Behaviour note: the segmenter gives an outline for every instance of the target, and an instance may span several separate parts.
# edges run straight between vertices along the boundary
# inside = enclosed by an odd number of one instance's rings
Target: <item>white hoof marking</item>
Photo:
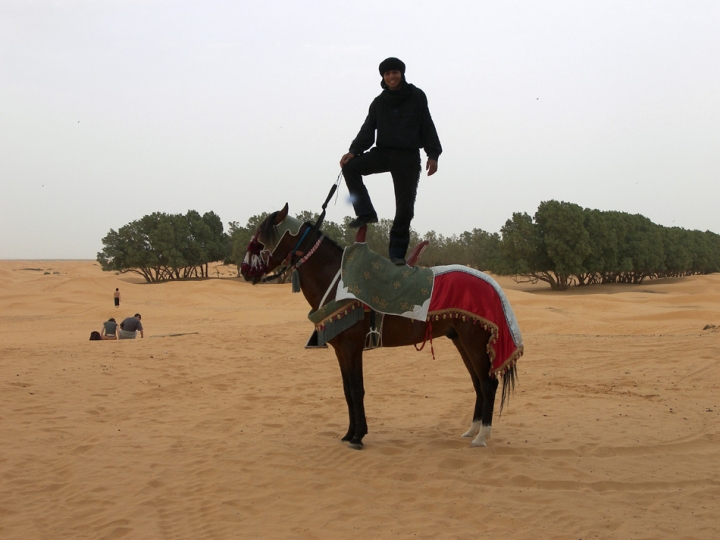
[[[471,426],[468,431],[467,431],[461,436],[467,438],[474,437],[480,432],[481,426],[481,422],[479,421],[475,421],[477,422],[472,422]]]
[[[491,426],[483,425],[480,429],[478,434],[476,438],[471,442],[471,447],[487,447],[486,441],[490,438],[491,434]]]

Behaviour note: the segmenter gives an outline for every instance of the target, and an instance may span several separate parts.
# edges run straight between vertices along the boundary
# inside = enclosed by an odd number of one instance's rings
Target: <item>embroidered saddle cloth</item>
[[[402,316],[422,321],[426,321],[433,287],[434,275],[432,269],[406,266],[396,266],[387,259],[371,251],[366,243],[356,243],[345,248],[342,259],[340,279],[335,300],[358,300],[377,312]]]
[[[515,315],[502,289],[492,277],[480,271],[461,265],[449,265],[432,268],[435,276],[433,293],[428,315],[429,321],[451,318],[469,319],[483,326],[491,335],[487,350],[492,364],[491,373],[501,374],[511,367],[523,353],[523,341]]]

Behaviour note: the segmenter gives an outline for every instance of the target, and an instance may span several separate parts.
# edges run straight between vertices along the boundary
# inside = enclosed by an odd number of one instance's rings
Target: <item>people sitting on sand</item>
[[[100,334],[102,340],[117,340],[117,330],[118,324],[114,318],[110,318],[108,321],[104,322]]]
[[[120,324],[119,339],[135,339],[139,331],[141,338],[144,338],[143,327],[141,321],[141,315],[137,312],[133,317],[129,317],[123,320]]]

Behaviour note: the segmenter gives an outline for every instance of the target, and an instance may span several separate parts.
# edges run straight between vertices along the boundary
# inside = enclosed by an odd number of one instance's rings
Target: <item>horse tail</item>
[[[506,402],[509,403],[510,394],[515,390],[515,384],[518,379],[518,375],[514,362],[502,375],[502,390],[500,411],[500,415]]]

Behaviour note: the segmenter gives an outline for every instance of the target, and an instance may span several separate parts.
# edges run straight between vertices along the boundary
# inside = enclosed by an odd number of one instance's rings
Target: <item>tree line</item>
[[[500,275],[513,275],[519,281],[546,282],[555,290],[601,283],[640,283],[646,279],[716,272],[720,270],[720,234],[658,225],[642,215],[583,208],[576,204],[551,200],[542,202],[532,217],[526,213],[514,213],[497,234],[477,229],[446,237],[431,231],[422,236],[411,229],[411,247],[425,240],[430,242],[419,263],[424,266],[462,264]],[[252,216],[244,226],[232,221],[226,233],[219,217],[212,212],[201,215],[193,210],[184,215],[154,213],[108,234],[102,241],[104,246],[97,259],[104,271],[137,272],[149,282],[196,277],[208,277],[208,263],[218,261],[239,266],[244,258],[246,248],[260,223],[267,217],[267,213]],[[367,242],[371,250],[386,254],[392,220],[381,219],[379,223],[368,226]],[[327,220],[323,223],[322,232],[343,247],[354,242],[355,232],[347,226],[352,217],[346,216],[341,224]],[[303,221],[316,221],[319,215],[304,210],[295,217]]]
[[[720,235],[709,231],[699,231],[658,225],[642,215],[583,208],[575,204],[551,200],[541,203],[532,219],[527,213],[514,213],[502,229],[498,255],[491,270],[502,275],[516,275],[519,279],[547,282],[554,290],[562,290],[574,285],[581,286],[600,283],[640,283],[649,278],[673,277],[716,272],[720,270]]]

